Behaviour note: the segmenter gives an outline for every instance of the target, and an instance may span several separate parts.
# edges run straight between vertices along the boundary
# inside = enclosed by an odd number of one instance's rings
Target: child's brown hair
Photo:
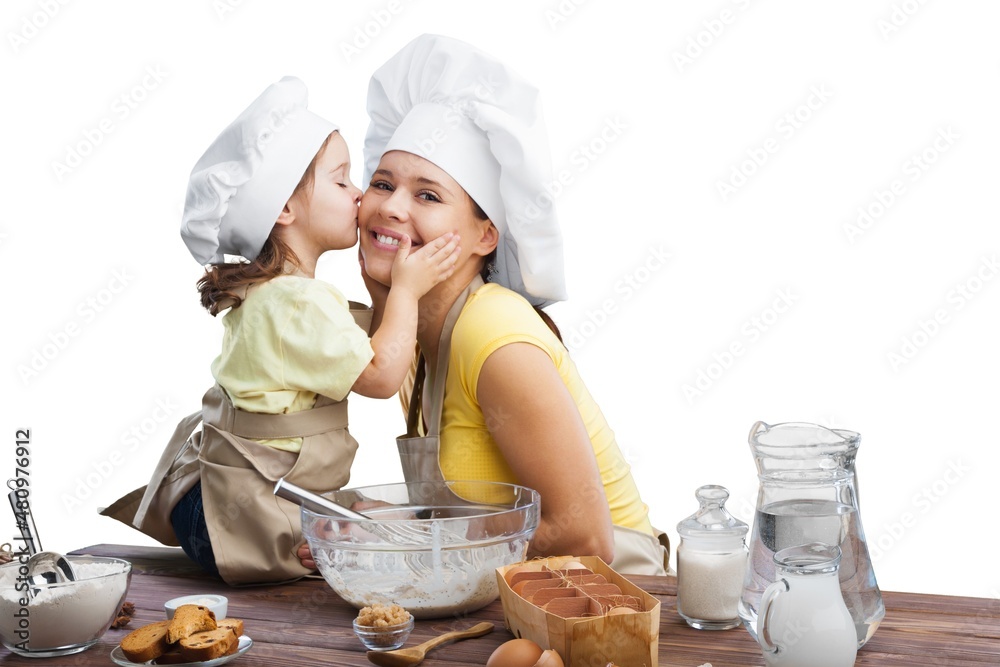
[[[261,283],[284,274],[286,263],[298,264],[298,259],[292,249],[279,238],[276,226],[271,232],[255,259],[249,263],[218,264],[209,266],[197,285],[202,305],[214,316],[228,307],[236,308],[241,306],[244,289],[254,284]],[[323,143],[309,164],[291,196],[302,193],[307,197],[314,182],[316,163],[329,141],[331,134]]]

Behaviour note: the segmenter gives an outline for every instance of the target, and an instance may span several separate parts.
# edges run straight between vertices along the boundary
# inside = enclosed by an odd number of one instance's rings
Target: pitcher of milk
[[[854,622],[842,596],[837,573],[842,554],[839,547],[818,543],[813,543],[780,550],[774,556],[777,580],[765,589],[757,622],[757,637],[768,667],[850,667],[854,665],[858,647]]]
[[[774,425],[758,422],[752,427],[749,440],[758,470],[759,490],[749,549],[749,555],[739,607],[739,615],[750,634],[757,640],[757,622],[764,590],[777,580],[774,558],[775,553],[790,547],[817,542],[839,547],[842,553],[838,573],[843,598],[854,622],[858,647],[863,646],[874,633],[885,615],[885,610],[872,566],[859,513],[855,462],[860,436],[857,432],[804,423],[785,423]]]

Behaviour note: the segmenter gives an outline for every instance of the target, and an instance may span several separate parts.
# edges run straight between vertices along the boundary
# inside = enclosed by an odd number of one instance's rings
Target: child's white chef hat
[[[443,36],[425,34],[413,40],[374,73],[368,91],[368,112],[371,119],[365,142],[365,183],[369,182],[384,152],[403,150],[429,160],[456,180],[489,217],[500,233],[494,280],[522,294],[535,305],[544,305],[566,298],[561,235],[551,196],[546,189],[552,182],[551,157],[537,89],[493,57],[464,42]]]
[[[308,91],[304,83],[296,77],[285,77],[270,86],[235,119],[212,143],[193,168],[188,185],[181,229],[182,238],[197,261],[202,264],[226,262],[226,255],[255,259],[275,224],[277,218],[312,160],[329,134],[338,129],[336,125],[307,110]]]

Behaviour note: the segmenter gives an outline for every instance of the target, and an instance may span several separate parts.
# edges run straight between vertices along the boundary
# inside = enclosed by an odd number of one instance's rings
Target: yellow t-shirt
[[[490,419],[503,418],[497,415],[484,415],[477,399],[479,375],[488,356],[504,345],[517,342],[531,343],[547,353],[577,405],[592,443],[614,524],[654,533],[648,518],[648,508],[642,501],[627,463],[599,407],[585,386],[567,350],[522,296],[500,285],[486,284],[469,296],[453,331],[442,418],[439,463],[446,480],[476,480],[519,483],[489,432]],[[530,398],[530,388],[525,387],[525,396]]]
[[[368,336],[353,320],[347,299],[332,285],[316,279],[287,275],[272,279],[251,289],[239,308],[231,309],[223,318],[224,332],[222,351],[212,364],[213,376],[237,408],[252,412],[273,414],[290,413],[310,409],[314,406],[318,393],[339,401],[347,396],[356,380],[374,356]],[[301,446],[301,438],[263,441],[276,448],[297,452]]]

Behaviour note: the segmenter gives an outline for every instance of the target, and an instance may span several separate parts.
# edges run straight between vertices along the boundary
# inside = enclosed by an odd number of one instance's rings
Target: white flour
[[[109,626],[126,592],[127,577],[106,577],[122,571],[121,564],[74,562],[73,566],[77,579],[75,584],[44,587],[28,602],[28,648],[35,651],[82,643],[98,638]],[[0,569],[0,636],[5,644],[16,645],[25,640],[17,634],[20,629],[18,614],[22,610],[21,599],[30,597],[28,591],[16,591],[18,567],[16,563]]]
[[[359,608],[378,602],[400,604],[417,619],[436,618],[469,612],[487,605],[499,596],[495,569],[519,560],[523,548],[502,544],[476,549],[417,553],[357,553],[313,548],[314,556],[325,579],[344,600]]]

